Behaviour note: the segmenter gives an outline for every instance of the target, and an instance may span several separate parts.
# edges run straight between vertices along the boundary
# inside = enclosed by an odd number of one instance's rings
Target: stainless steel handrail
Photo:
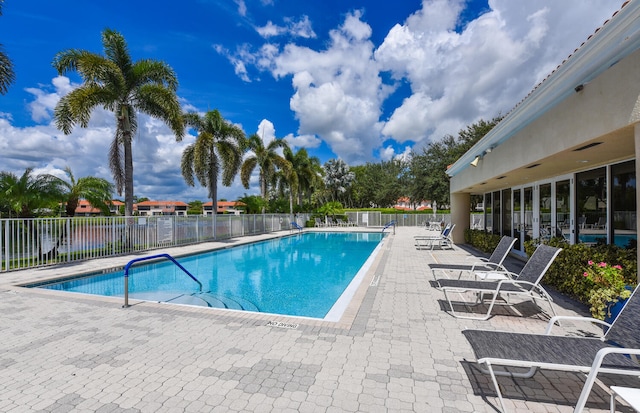
[[[159,254],[145,257],[137,258],[130,261],[125,265],[124,270],[124,303],[123,308],[129,307],[128,298],[128,288],[129,268],[134,264],[138,262],[143,261],[160,258],[166,258],[173,262],[177,266],[191,278],[199,285],[199,291],[202,292],[202,283],[196,278],[186,269],[169,254],[163,253],[164,254]]]

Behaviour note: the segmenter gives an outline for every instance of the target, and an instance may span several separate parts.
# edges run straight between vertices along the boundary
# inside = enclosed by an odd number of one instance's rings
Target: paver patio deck
[[[15,283],[124,265],[129,257],[99,260],[62,267],[0,273],[0,412],[429,412],[496,412],[498,404],[490,380],[476,369],[474,355],[460,331],[466,328],[479,328],[543,332],[549,315],[528,304],[515,307],[525,316],[519,316],[512,310],[502,310],[488,321],[454,319],[446,310],[442,293],[430,285],[429,263],[460,262],[471,250],[457,246],[452,250],[416,250],[413,235],[424,234],[425,229],[400,227],[389,236],[341,322],[333,323],[316,320],[144,302],[122,309],[122,300],[15,287]],[[582,387],[583,375],[544,371],[527,380],[499,378],[504,395],[513,412],[571,412]],[[590,412],[609,411],[609,392],[596,386],[587,405]],[[556,302],[560,314],[584,314],[585,309],[557,295]],[[173,255],[216,246],[210,244],[166,250]],[[577,334],[590,333],[565,322],[562,329]],[[516,270],[523,264],[510,258],[508,265]],[[638,386],[628,378],[618,384]],[[251,237],[243,241],[266,238]]]

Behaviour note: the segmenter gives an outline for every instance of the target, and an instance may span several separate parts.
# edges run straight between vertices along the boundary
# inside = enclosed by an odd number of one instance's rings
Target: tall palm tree
[[[68,217],[74,217],[80,198],[86,199],[94,207],[98,208],[104,213],[109,213],[109,203],[111,202],[113,190],[113,185],[105,179],[90,176],[79,178],[77,182],[69,166],[64,169],[69,181],[62,180],[62,185],[66,192],[64,195],[66,202],[65,210]]]
[[[275,177],[279,188],[279,193],[283,195],[288,192],[289,204],[289,210],[293,217],[294,210],[293,207],[293,199],[298,195],[299,187],[299,177],[296,161],[296,156],[290,148],[286,147],[283,151],[283,157],[291,164],[291,168],[285,168],[281,169],[277,172]]]
[[[49,174],[35,175],[32,174],[33,168],[27,168],[20,178],[12,172],[0,172],[0,200],[12,212],[19,218],[26,218],[33,217],[39,209],[52,208],[56,206],[62,199],[64,191],[59,178]]]
[[[87,128],[93,108],[100,107],[114,112],[117,126],[109,153],[109,160],[117,191],[120,195],[124,186],[125,200],[125,216],[131,216],[133,211],[133,168],[132,141],[137,129],[137,111],[142,112],[166,122],[179,141],[184,136],[184,128],[182,114],[176,94],[178,84],[176,75],[171,67],[163,62],[144,58],[133,63],[126,42],[121,34],[106,28],[102,33],[102,42],[104,49],[104,56],[83,50],[71,49],[57,53],[53,60],[53,65],[60,75],[76,70],[83,80],[82,85],[62,98],[56,106],[54,113],[56,126],[66,134],[70,134],[76,123]]]
[[[3,47],[0,43],[0,94],[6,94],[8,90],[9,85],[14,82],[15,78],[15,74],[12,62],[3,50]],[[2,15],[2,6],[5,0],[0,0],[0,15]]]
[[[249,189],[249,181],[252,173],[257,166],[259,169],[259,179],[262,197],[268,202],[268,183],[273,181],[277,168],[284,169],[290,169],[292,164],[276,152],[278,148],[288,148],[288,144],[284,140],[276,139],[272,140],[266,147],[263,141],[257,134],[253,134],[248,139],[246,144],[249,151],[254,153],[246,158],[243,163],[241,169],[241,181],[245,188]],[[262,211],[264,214],[264,206]]]
[[[222,172],[222,184],[229,187],[241,167],[245,136],[242,129],[226,121],[217,110],[209,111],[202,117],[195,113],[184,114],[184,120],[187,125],[192,127],[197,131],[198,135],[195,142],[185,148],[181,161],[181,171],[187,185],[194,186],[194,175],[202,185],[207,187],[209,197],[212,201],[212,209],[214,220],[214,238],[216,227],[215,223],[217,212],[217,185],[220,172]]]
[[[298,186],[296,189],[298,199],[297,204],[302,207],[304,194],[307,194],[308,199],[311,200],[311,191],[315,188],[322,186],[322,166],[318,157],[309,157],[306,149],[302,148],[291,156],[284,152],[285,158],[291,162],[297,176]]]

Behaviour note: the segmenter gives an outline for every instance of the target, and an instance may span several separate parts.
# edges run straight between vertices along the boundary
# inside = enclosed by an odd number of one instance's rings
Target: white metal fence
[[[192,216],[112,217],[13,219],[0,219],[0,272],[96,258],[106,257],[167,247],[197,243],[205,241],[218,240],[290,229],[290,214],[261,214],[259,215],[219,215],[215,217],[215,235],[214,231],[214,217]],[[309,217],[305,214],[298,214],[297,220],[302,226]]]
[[[216,215],[214,235],[214,217],[192,216],[108,217],[45,218],[31,219],[0,219],[0,272],[113,256],[162,248],[272,232],[291,229],[289,214],[229,215]],[[423,226],[430,222],[440,222],[449,223],[449,214],[384,214],[372,212],[347,212],[349,221],[361,227],[382,227],[393,221],[398,226]],[[310,214],[298,214],[295,221],[302,226],[311,218]]]

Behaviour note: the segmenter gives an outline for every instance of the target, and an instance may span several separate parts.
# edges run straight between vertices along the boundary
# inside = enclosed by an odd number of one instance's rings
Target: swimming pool
[[[615,234],[614,239],[614,244],[622,248],[627,248],[630,244],[634,245],[637,240],[636,234]],[[585,243],[595,244],[601,241],[606,243],[607,238],[607,234],[586,234],[580,233],[579,238],[580,242]]]
[[[202,283],[202,292],[198,289],[198,284],[171,262],[165,261],[131,267],[129,273],[129,297],[135,299],[166,302],[316,318],[337,321],[348,303],[379,249],[385,233],[357,233],[305,232],[291,236],[177,258],[178,262]],[[55,283],[29,286],[81,293],[111,296],[124,296],[124,270],[103,274],[92,274]]]

